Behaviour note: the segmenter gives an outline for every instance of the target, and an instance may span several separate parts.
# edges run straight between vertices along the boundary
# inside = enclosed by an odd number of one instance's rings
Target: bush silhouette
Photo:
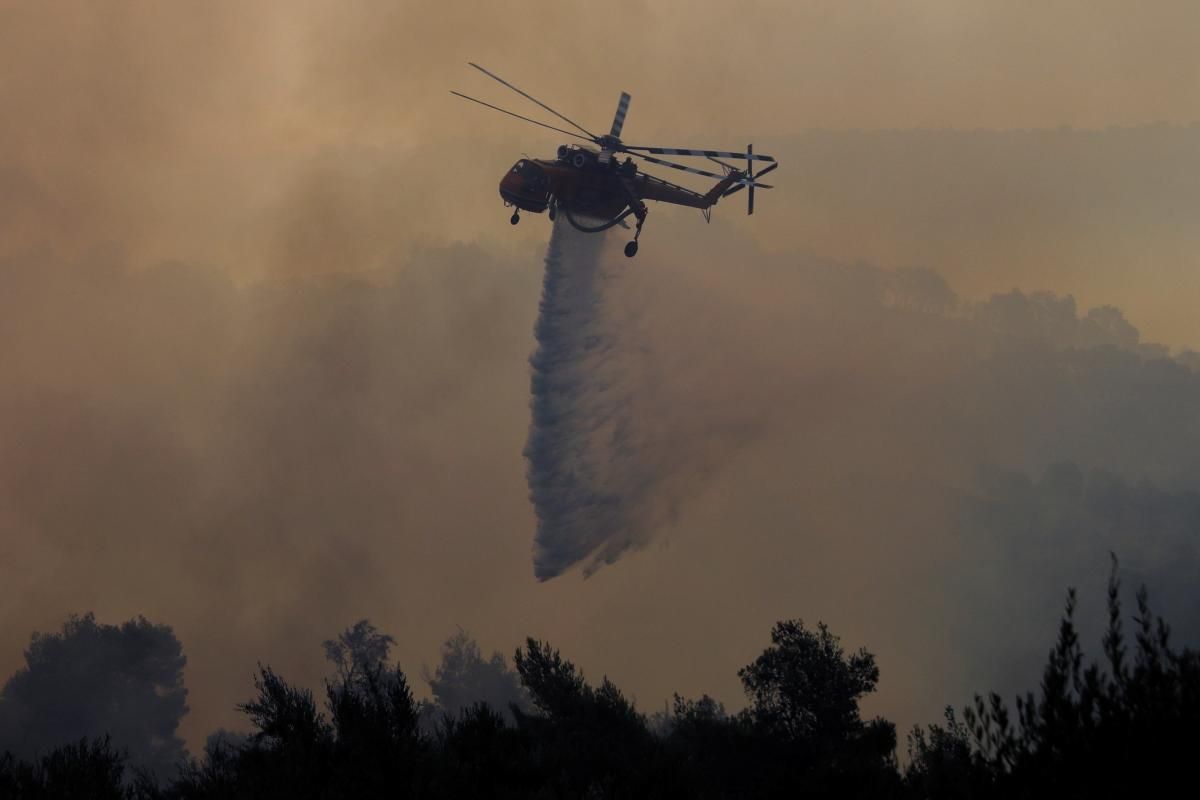
[[[1200,660],[1193,651],[1173,649],[1167,624],[1152,614],[1145,589],[1139,590],[1131,638],[1125,634],[1115,559],[1108,589],[1108,627],[1101,643],[1103,662],[1086,663],[1074,623],[1075,595],[1071,590],[1056,642],[1049,655],[1038,692],[1017,698],[1014,713],[999,695],[979,696],[960,716],[947,707],[944,722],[913,730],[908,738],[909,761],[901,773],[895,757],[895,730],[889,721],[861,719],[858,701],[876,687],[880,670],[866,649],[848,654],[824,623],[810,630],[799,619],[776,623],[764,652],[739,672],[749,705],[735,714],[707,694],[694,701],[680,697],[651,724],[607,677],[594,686],[575,665],[544,640],[528,639],[513,658],[525,705],[511,704],[506,713],[483,702],[468,703],[470,692],[453,695],[460,707],[427,730],[405,674],[387,659],[392,640],[364,620],[325,645],[336,674],[327,681],[322,704],[306,689],[292,686],[267,665],[257,669],[254,697],[240,706],[254,730],[249,736],[224,732],[211,736],[202,756],[188,761],[172,780],[162,783],[132,765],[108,738],[78,740],[34,757],[0,756],[0,797],[80,797],[153,799],[422,797],[565,798],[976,798],[1156,796],[1187,777],[1200,723]],[[462,633],[450,640],[451,657],[432,678],[460,688],[478,685],[454,676],[483,668],[503,677],[503,659],[485,661]]]

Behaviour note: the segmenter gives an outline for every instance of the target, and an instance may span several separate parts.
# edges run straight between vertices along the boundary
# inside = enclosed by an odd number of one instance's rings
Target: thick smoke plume
[[[535,331],[537,350],[532,356],[531,405],[532,416],[526,451],[530,493],[537,515],[534,560],[535,575],[541,580],[551,579],[570,566],[594,554],[595,560],[612,559],[628,545],[630,533],[629,503],[614,480],[630,453],[628,446],[629,399],[611,379],[615,334],[605,321],[602,286],[606,278],[600,256],[604,237],[579,233],[561,218],[555,225],[546,254],[544,284]]]

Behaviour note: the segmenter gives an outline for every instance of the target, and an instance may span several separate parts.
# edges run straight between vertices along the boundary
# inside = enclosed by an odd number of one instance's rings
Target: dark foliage
[[[376,627],[366,619],[362,619],[344,631],[335,639],[322,642],[327,660],[334,664],[338,681],[344,684],[354,685],[387,662],[391,647],[395,642],[394,638],[378,631]]]
[[[790,791],[829,796],[886,796],[899,791],[894,761],[895,727],[881,718],[863,723],[858,712],[858,699],[874,690],[880,674],[873,655],[863,649],[847,657],[837,637],[821,622],[815,631],[808,630],[800,619],[776,623],[771,634],[772,644],[752,663],[738,672],[751,705],[742,718],[752,735],[751,754],[762,763],[747,765],[762,784],[763,794],[785,787]]]
[[[647,727],[645,719],[606,677],[598,688],[590,686],[576,667],[549,645],[530,638],[524,650],[518,649],[513,660],[537,713],[517,713],[517,729],[527,738],[532,765],[545,779],[542,791],[552,797],[611,797],[654,796],[660,750]]]
[[[109,737],[92,740],[81,739],[78,743],[63,745],[33,762],[16,760],[10,752],[0,756],[0,798],[89,798],[95,800],[123,800],[126,794],[123,782],[126,759],[113,747]]]
[[[930,725],[927,732],[917,726],[908,737],[909,764],[904,778],[912,794],[930,800],[940,800],[944,798],[973,798],[990,797],[994,792],[993,773],[982,755],[974,748],[967,728],[957,717],[952,707],[947,707],[945,714],[946,726]]]
[[[483,702],[504,716],[510,723],[514,721],[513,709],[529,711],[529,698],[518,674],[509,668],[502,654],[495,652],[486,660],[476,642],[465,632],[461,630],[443,644],[440,663],[432,674],[424,674],[435,701],[430,707],[436,719],[439,715],[454,719],[477,703]]]
[[[169,626],[152,624],[142,617],[117,625],[98,624],[92,614],[70,617],[58,634],[34,634],[25,653],[26,666],[14,674],[0,690],[0,747],[33,759],[63,743],[108,736],[114,746],[127,755],[132,765],[167,778],[184,756],[183,741],[175,733],[187,706],[181,671],[186,663],[181,644]]]
[[[810,631],[800,620],[778,622],[763,653],[739,672],[750,704],[736,715],[708,695],[694,701],[677,696],[670,711],[656,715],[653,727],[609,679],[591,685],[580,670],[546,642],[529,639],[513,658],[524,701],[504,711],[457,693],[458,713],[442,710],[435,727],[422,729],[422,712],[402,671],[386,662],[390,640],[363,621],[326,647],[337,674],[326,686],[323,706],[309,691],[291,686],[268,667],[259,667],[254,698],[240,706],[255,730],[248,736],[221,731],[210,737],[203,756],[184,764],[173,781],[159,785],[149,773],[127,769],[125,756],[105,738],[70,744],[31,760],[0,756],[0,798],[129,798],[139,800],[200,800],[204,798],[630,798],[767,798],[771,797],[976,798],[1159,796],[1186,776],[1200,718],[1200,659],[1193,651],[1172,649],[1166,623],[1151,614],[1145,590],[1139,591],[1132,643],[1125,638],[1115,566],[1108,588],[1109,625],[1102,643],[1104,664],[1086,664],[1074,623],[1075,598],[1072,592],[1037,695],[1018,697],[1015,715],[999,696],[980,697],[960,716],[947,707],[944,724],[914,729],[908,738],[909,763],[901,773],[895,758],[895,730],[887,720],[862,720],[857,702],[874,689],[880,675],[873,656],[863,649],[849,655],[823,623]],[[438,680],[452,680],[457,664],[472,676],[482,664],[493,678],[508,671],[502,660],[486,662],[462,634]]]
[[[909,737],[911,760],[905,780],[923,797],[1062,797],[1067,798],[1168,796],[1168,788],[1189,784],[1192,770],[1190,758],[1200,743],[1200,654],[1172,649],[1167,623],[1152,614],[1145,588],[1138,590],[1132,653],[1124,631],[1115,557],[1108,587],[1108,626],[1102,642],[1103,663],[1086,662],[1074,624],[1075,592],[1070,590],[1057,641],[1043,672],[1040,693],[1017,698],[1015,718],[1000,695],[976,696],[973,707],[964,710],[965,726],[948,711],[946,728],[932,725],[927,733],[917,730]]]

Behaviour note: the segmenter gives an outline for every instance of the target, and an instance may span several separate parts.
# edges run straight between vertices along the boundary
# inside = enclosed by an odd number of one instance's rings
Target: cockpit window
[[[516,174],[526,177],[541,175],[543,170],[533,161],[523,159],[517,162],[511,170],[512,174]]]

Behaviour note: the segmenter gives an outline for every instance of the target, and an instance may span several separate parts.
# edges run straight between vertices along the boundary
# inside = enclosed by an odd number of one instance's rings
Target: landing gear
[[[549,220],[553,222],[556,218],[557,212],[557,202],[552,198],[548,205],[548,214]]]
[[[510,218],[510,225],[516,225],[520,222],[519,214],[516,210]]]
[[[644,204],[639,203],[634,208],[637,220],[634,240],[626,244],[624,251],[625,256],[631,258],[638,252],[638,241],[645,221],[648,214],[648,210]]]

